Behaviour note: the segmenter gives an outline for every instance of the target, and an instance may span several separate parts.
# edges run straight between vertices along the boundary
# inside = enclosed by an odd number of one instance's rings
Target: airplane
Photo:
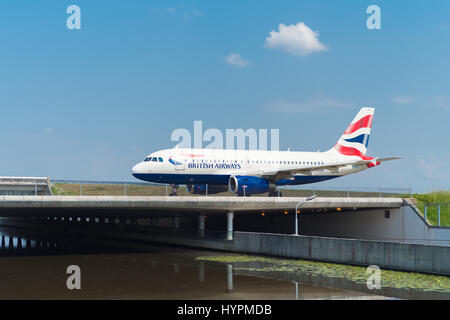
[[[334,146],[330,150],[323,152],[305,152],[248,150],[204,149],[166,149],[149,154],[143,161],[132,167],[132,174],[135,178],[146,181],[167,184],[171,184],[174,189],[171,195],[176,195],[176,187],[180,184],[185,184],[189,192],[195,194],[214,194],[227,191],[233,192],[240,196],[247,196],[254,194],[269,193],[269,196],[281,196],[277,191],[277,186],[288,186],[320,182],[359,172],[377,166],[386,161],[400,159],[401,157],[378,158],[366,156],[375,108],[363,107],[358,113]]]

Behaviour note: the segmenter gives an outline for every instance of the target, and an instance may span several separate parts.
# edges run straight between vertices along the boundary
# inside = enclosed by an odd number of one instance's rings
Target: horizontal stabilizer
[[[379,162],[389,161],[392,160],[403,159],[403,157],[391,157],[387,158],[377,158],[376,160]]]

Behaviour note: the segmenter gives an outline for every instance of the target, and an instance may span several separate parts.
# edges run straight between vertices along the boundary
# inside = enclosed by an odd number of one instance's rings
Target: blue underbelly
[[[197,174],[168,174],[149,173],[145,174],[133,174],[133,176],[140,180],[158,183],[173,184],[200,184],[223,185],[227,185],[230,175]],[[325,175],[323,176],[294,176],[294,180],[288,179],[277,180],[277,185],[296,185],[314,183],[332,179],[340,176],[334,175]]]

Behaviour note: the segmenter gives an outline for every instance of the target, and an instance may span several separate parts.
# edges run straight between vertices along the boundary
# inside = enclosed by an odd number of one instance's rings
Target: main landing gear
[[[282,197],[282,193],[279,191],[275,189],[271,190],[270,189],[268,196],[271,197]]]
[[[179,185],[175,184],[172,184],[171,186],[172,188],[172,192],[168,195],[171,196],[177,196],[177,192]]]

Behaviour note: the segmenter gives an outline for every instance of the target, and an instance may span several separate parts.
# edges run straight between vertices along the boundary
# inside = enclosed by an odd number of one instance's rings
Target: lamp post
[[[243,195],[245,198],[245,191],[247,187],[247,185],[243,185],[242,187],[243,191]]]
[[[298,211],[298,207],[299,207],[304,203],[308,201],[312,200],[316,198],[316,195],[313,195],[305,199],[298,202],[296,206],[295,213],[295,235],[298,236],[298,216],[297,218]]]

